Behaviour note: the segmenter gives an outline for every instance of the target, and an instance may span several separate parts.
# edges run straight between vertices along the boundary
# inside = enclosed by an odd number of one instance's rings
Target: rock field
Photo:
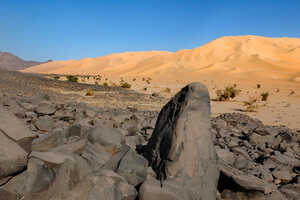
[[[264,200],[300,200],[300,130],[293,130],[283,126],[266,126],[260,121],[239,113],[225,113],[211,119],[210,110],[210,99],[206,87],[200,83],[194,83],[185,87],[164,106],[160,112],[149,109],[142,109],[131,106],[125,106],[135,94],[139,102],[163,101],[161,97],[145,96],[123,90],[118,93],[123,95],[123,104],[118,107],[114,104],[106,106],[94,106],[94,104],[72,101],[73,96],[57,95],[56,91],[50,89],[55,80],[46,87],[33,83],[34,87],[27,85],[26,91],[17,88],[33,82],[43,82],[44,78],[37,78],[32,75],[31,79],[24,79],[23,84],[14,82],[12,78],[4,77],[0,78],[0,82],[8,78],[12,84],[0,85],[0,200],[134,200],[180,200]],[[86,87],[79,84],[62,83],[64,88],[75,88]],[[22,76],[21,73],[10,72],[15,76]],[[94,86],[96,90],[110,90]]]

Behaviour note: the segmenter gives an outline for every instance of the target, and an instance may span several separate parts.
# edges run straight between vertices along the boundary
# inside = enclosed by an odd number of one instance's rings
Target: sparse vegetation
[[[149,88],[145,87],[143,89],[144,91],[148,91],[146,90]]]
[[[267,101],[267,100],[269,96],[269,92],[264,92],[260,94],[262,102],[263,101]]]
[[[127,82],[121,82],[120,85],[122,88],[127,88],[125,89],[131,88],[131,85]]]
[[[257,87],[258,89],[262,87],[261,86],[260,84],[257,84]]]
[[[132,81],[136,81],[136,78],[133,78]]]
[[[237,87],[235,83],[235,85],[227,87],[226,88],[222,90],[223,89],[220,89],[216,91],[217,97],[216,99],[213,100],[220,101],[228,101],[234,98],[240,94],[241,90],[236,88]]]
[[[166,88],[164,91],[164,92],[169,93],[171,92],[171,89],[170,88]]]
[[[94,96],[94,93],[92,89],[90,88],[89,88],[86,93],[85,96]]]
[[[55,76],[53,77],[55,80],[59,80],[61,78],[59,76]]]
[[[243,111],[248,112],[256,112],[258,108],[257,102],[257,98],[251,97],[250,97],[248,101],[244,101],[245,110]]]
[[[107,86],[106,87],[109,85],[107,84],[109,83],[105,82],[104,81],[103,86]]]
[[[295,91],[293,90],[288,94],[291,95],[295,94]]]
[[[69,82],[78,82],[78,77],[77,76],[69,75],[66,77]]]

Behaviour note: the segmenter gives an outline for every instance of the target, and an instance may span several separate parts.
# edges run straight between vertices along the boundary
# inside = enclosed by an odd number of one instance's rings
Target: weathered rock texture
[[[210,129],[210,97],[207,89],[202,83],[192,83],[184,88],[164,106],[158,117],[154,131],[148,143],[143,149],[143,154],[148,160],[156,174],[162,185],[167,185],[174,190],[180,191],[184,199],[194,199],[211,200],[216,199],[216,191],[219,174],[217,163],[217,158]],[[141,199],[145,200],[156,199],[160,195],[149,195],[155,190],[151,189],[147,190],[147,181],[143,187],[144,189]],[[172,195],[162,194],[163,199],[172,199]],[[156,185],[152,182],[152,189]],[[155,187],[161,187],[158,183]],[[156,188],[156,191],[162,191]]]

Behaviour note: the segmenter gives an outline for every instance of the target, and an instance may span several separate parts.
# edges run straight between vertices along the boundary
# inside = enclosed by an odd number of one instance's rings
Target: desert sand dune
[[[300,63],[300,39],[292,38],[269,38],[257,36],[238,36],[232,37],[230,36],[217,39],[203,46],[189,50],[181,50],[174,53],[163,51],[137,52],[131,52],[108,55],[103,57],[91,58],[86,58],[81,60],[59,61],[38,65],[24,70],[24,72],[29,72],[55,74],[71,74],[94,75],[101,74],[109,76],[136,77],[141,77],[145,76],[160,79],[167,80],[171,82],[179,78],[186,80],[196,80],[203,75],[208,76],[214,76],[220,73],[226,78],[236,77],[242,79],[250,79],[252,78],[294,81],[299,81]]]
[[[139,52],[131,52],[109,55],[102,57],[92,58],[88,58],[80,60],[60,61],[48,63],[22,70],[26,72],[53,74],[103,75],[105,77],[98,83],[102,84],[106,82],[110,85],[118,84],[121,78],[128,82],[132,85],[131,89],[146,93],[158,92],[169,97],[175,94],[184,85],[194,81],[200,81],[204,83],[208,86],[212,98],[216,97],[216,90],[235,84],[240,88],[242,92],[236,100],[231,102],[212,102],[212,115],[227,112],[235,112],[244,108],[242,103],[252,97],[258,98],[262,92],[270,92],[270,97],[267,103],[259,108],[258,112],[248,113],[251,116],[258,118],[267,124],[283,124],[293,128],[299,128],[300,118],[300,95],[300,39],[292,38],[269,38],[257,36],[238,36],[234,37],[222,37],[195,49],[185,50],[181,50],[174,53],[163,51]],[[95,83],[95,79],[88,79],[84,83]],[[142,81],[151,77],[151,83]],[[257,84],[261,85],[260,89],[257,88]],[[166,93],[166,89],[172,92]]]

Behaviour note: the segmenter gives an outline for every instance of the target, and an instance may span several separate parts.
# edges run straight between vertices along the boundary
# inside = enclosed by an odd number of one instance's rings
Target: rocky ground
[[[107,87],[50,80],[35,75],[4,71],[0,72],[0,200],[30,199],[35,200],[91,200],[102,199],[123,200],[180,199],[263,199],[273,200],[292,199],[300,199],[300,130],[293,130],[283,126],[266,126],[260,121],[242,114],[228,113],[212,118],[201,113],[208,112],[209,104],[194,104],[208,95],[200,89],[197,93],[192,89],[181,93],[159,113],[160,109],[168,100],[155,94],[149,95],[114,87]],[[94,97],[85,97],[84,92],[91,87],[95,92]],[[196,158],[203,162],[202,166],[191,165]],[[198,143],[192,142],[198,137],[202,139]],[[211,185],[210,190],[204,190],[205,185]],[[202,194],[194,193],[196,187]],[[216,165],[220,172],[212,170]],[[154,146],[155,151],[148,151]],[[203,178],[203,172],[207,177]]]

